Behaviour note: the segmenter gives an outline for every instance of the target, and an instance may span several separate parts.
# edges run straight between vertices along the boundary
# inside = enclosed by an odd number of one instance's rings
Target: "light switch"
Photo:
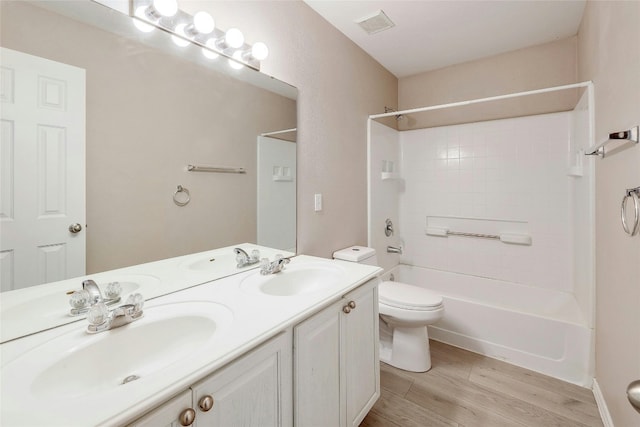
[[[314,195],[314,211],[317,212],[322,211],[322,194],[320,193]]]

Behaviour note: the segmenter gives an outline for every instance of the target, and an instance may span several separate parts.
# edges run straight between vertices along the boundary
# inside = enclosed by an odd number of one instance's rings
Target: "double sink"
[[[86,333],[86,321],[64,326],[64,331],[49,336],[4,364],[1,371],[3,396],[20,398],[24,403],[84,399],[112,399],[132,384],[145,383],[159,387],[167,377],[177,372],[188,372],[185,367],[207,364],[211,357],[229,355],[230,349],[241,347],[252,336],[267,331],[252,324],[250,313],[259,310],[273,310],[273,314],[263,313],[255,317],[257,322],[273,319],[273,325],[281,325],[284,319],[295,315],[294,311],[287,312],[283,307],[290,307],[293,300],[300,306],[311,306],[313,301],[341,292],[345,284],[346,268],[338,262],[303,256],[297,257],[280,273],[262,276],[257,268],[224,279],[155,299],[145,306],[143,319],[119,328],[92,335]],[[212,264],[207,258],[197,258],[181,264],[182,268],[202,272]],[[144,293],[153,283],[138,281],[131,277],[125,290]]]

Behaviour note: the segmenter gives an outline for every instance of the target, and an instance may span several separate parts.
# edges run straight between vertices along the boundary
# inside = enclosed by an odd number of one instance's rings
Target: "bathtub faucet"
[[[387,246],[387,253],[403,254],[402,253],[402,246],[397,247],[391,246]]]

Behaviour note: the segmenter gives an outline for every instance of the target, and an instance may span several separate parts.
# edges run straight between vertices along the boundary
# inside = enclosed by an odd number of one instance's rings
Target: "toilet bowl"
[[[427,326],[439,320],[445,314],[442,296],[423,288],[395,281],[382,281],[378,287],[380,324],[380,360],[393,366],[407,371],[420,372],[428,371],[431,367],[431,361],[429,347]],[[335,259],[372,265],[377,265],[377,259],[374,249],[360,246],[353,246],[333,253]]]

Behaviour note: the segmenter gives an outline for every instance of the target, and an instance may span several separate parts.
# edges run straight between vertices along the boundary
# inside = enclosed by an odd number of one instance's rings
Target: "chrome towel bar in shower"
[[[588,155],[596,155],[604,158],[607,154],[611,153],[628,144],[638,144],[640,141],[640,126],[636,126],[628,130],[610,133],[607,140],[588,150],[585,154]]]
[[[627,189],[621,203],[621,217],[623,229],[629,236],[634,236],[640,232],[640,187],[635,187],[637,188]],[[627,218],[626,211],[627,201],[630,197],[633,202],[634,210],[634,219],[633,224],[630,228],[627,222]]]

